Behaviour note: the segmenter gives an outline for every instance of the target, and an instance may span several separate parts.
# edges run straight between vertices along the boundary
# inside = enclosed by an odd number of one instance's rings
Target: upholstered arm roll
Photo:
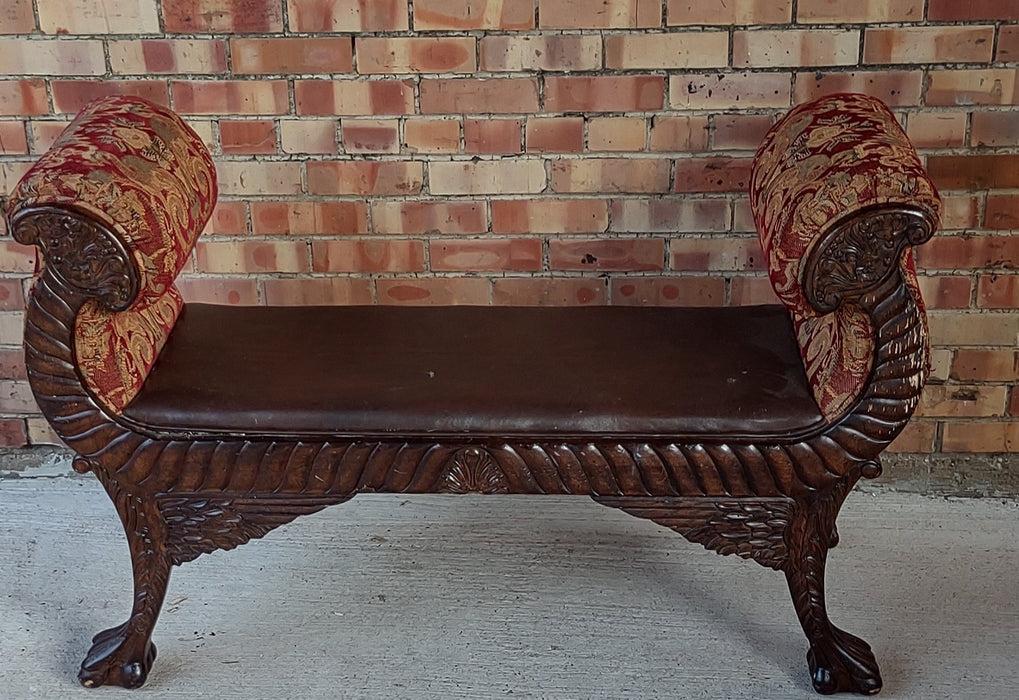
[[[770,130],[756,155],[751,180],[751,205],[774,289],[792,316],[807,373],[822,411],[832,420],[848,408],[867,380],[873,356],[874,340],[867,315],[855,303],[900,271],[903,282],[916,292],[916,281],[910,246],[928,240],[940,221],[941,201],[912,145],[888,108],[876,98],[857,94],[835,94],[796,107]]]
[[[212,211],[218,194],[214,164],[201,139],[174,112],[138,98],[118,96],[96,100],[85,107],[18,184],[9,199],[6,213],[16,240],[40,247],[49,274],[85,298],[75,323],[75,354],[82,377],[97,399],[113,412],[121,410],[136,394],[174,325],[183,303],[174,285]]]

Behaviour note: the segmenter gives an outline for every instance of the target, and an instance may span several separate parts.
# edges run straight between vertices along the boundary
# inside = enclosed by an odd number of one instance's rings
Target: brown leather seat
[[[268,434],[536,436],[577,435],[688,436],[781,435],[815,426],[823,420],[807,383],[787,312],[780,306],[719,308],[311,307],[234,307],[187,304],[141,391],[123,414],[146,426],[174,433],[192,431]]]

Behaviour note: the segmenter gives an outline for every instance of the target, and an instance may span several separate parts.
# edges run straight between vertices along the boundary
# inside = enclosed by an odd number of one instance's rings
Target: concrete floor
[[[781,574],[738,559],[711,554],[664,529],[580,498],[369,496],[305,517],[233,552],[218,552],[175,570],[155,638],[160,656],[143,690],[82,689],[74,676],[92,633],[122,621],[129,610],[130,566],[117,517],[97,482],[52,466],[7,473],[0,484],[0,697],[5,698],[442,698],[812,698],[804,657],[806,648]],[[1006,698],[1019,694],[1019,501],[996,499],[949,500],[874,489],[851,495],[840,520],[842,540],[828,567],[829,607],[835,622],[870,641],[882,665],[886,698]]]

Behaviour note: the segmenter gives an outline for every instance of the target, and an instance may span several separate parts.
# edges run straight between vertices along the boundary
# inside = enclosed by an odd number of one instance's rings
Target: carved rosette
[[[508,493],[509,489],[505,476],[493,458],[486,450],[471,447],[459,450],[448,462],[439,480],[438,492],[446,493],[465,494],[469,493],[492,494]]]
[[[66,285],[89,296],[98,298],[105,307],[115,311],[126,309],[136,296],[138,288],[137,276],[128,254],[119,239],[109,230],[81,214],[69,210],[52,207],[41,207],[25,211],[12,222],[12,234],[18,242],[28,245],[35,245],[40,249],[48,267]]]
[[[856,299],[880,285],[892,272],[898,264],[901,251],[907,245],[916,245],[929,239],[933,232],[933,225],[926,215],[917,210],[876,208],[861,214],[856,214],[833,227],[809,257],[805,269],[803,284],[805,294],[814,308],[823,313],[834,311],[845,299]]]

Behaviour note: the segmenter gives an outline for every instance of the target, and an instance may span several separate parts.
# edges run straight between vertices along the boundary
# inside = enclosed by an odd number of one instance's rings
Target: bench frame
[[[867,387],[844,417],[807,434],[762,439],[729,437],[716,441],[680,436],[597,439],[590,436],[516,438],[451,436],[409,440],[377,435],[286,436],[154,433],[106,411],[88,389],[76,366],[73,331],[78,310],[91,299],[113,310],[126,308],[136,293],[137,279],[127,249],[114,233],[82,212],[52,207],[27,208],[11,223],[18,242],[39,246],[47,262],[28,304],[25,342],[30,383],[43,413],[76,454],[74,469],[98,476],[124,523],[133,563],[134,605],[126,623],[97,634],[78,676],[87,687],[108,684],[136,687],[143,684],[156,654],[151,638],[172,567],[218,549],[231,549],[294,519],[365,492],[584,494],[600,503],[661,524],[721,554],[736,554],[785,573],[800,622],[810,643],[808,665],[817,691],[876,693],[882,683],[872,651],[864,641],[834,626],[828,619],[823,588],[827,551],[838,543],[835,519],[845,496],[860,477],[875,478],[882,472],[877,456],[900,431],[916,407],[926,374],[924,317],[902,277],[898,263],[905,247],[927,241],[934,229],[921,211],[901,207],[879,207],[857,213],[834,227],[808,258],[804,286],[815,309],[828,312],[843,303],[857,303],[869,316],[877,335],[875,356]],[[220,483],[222,488],[194,490],[197,483]]]

